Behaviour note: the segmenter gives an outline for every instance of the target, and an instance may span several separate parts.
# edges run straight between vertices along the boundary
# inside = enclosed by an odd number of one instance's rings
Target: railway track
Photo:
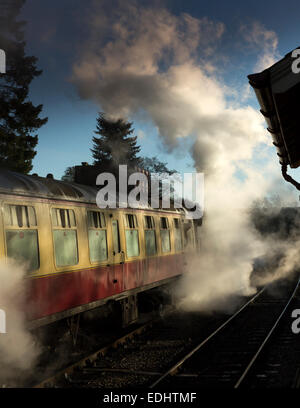
[[[109,352],[109,351],[127,343],[133,339],[138,335],[142,333],[151,328],[151,327],[154,322],[154,320],[147,322],[139,327],[133,330],[112,342],[86,357],[83,358],[79,361],[61,370],[57,373],[50,377],[35,385],[34,388],[46,388],[55,387],[70,382],[70,375],[77,372],[81,369],[93,366],[93,364],[99,360]]]
[[[254,387],[282,386],[293,387],[300,385],[300,368],[294,359],[294,371],[289,364],[286,377],[287,381],[283,382],[281,366],[283,361],[291,361],[289,346],[297,340],[291,330],[291,320],[283,318],[291,315],[286,313],[291,310],[293,302],[299,305],[299,280],[290,293],[280,298],[271,298],[265,289],[260,292],[209,336],[190,351],[154,381],[149,388],[161,386],[176,387],[195,387],[199,388],[220,387],[238,388],[242,386],[249,388]],[[274,339],[275,333],[280,326],[284,326],[284,330]],[[180,381],[176,375],[179,370],[182,374]],[[282,340],[284,345],[279,346]],[[275,378],[280,381],[271,381]],[[300,355],[300,348],[297,354]],[[292,370],[296,375],[291,374]],[[272,343],[272,347],[268,347]]]
[[[212,317],[197,313],[191,320],[186,320],[186,314],[177,312],[171,308],[164,317],[156,318],[88,356],[60,371],[51,377],[37,384],[34,388],[55,387],[72,387],[91,386],[102,387],[124,386],[129,384],[146,383],[151,378],[156,377],[161,374],[160,370],[162,361],[171,362],[176,355],[192,343],[191,337],[195,326],[201,329],[211,330],[211,327],[215,327],[224,316]],[[149,366],[149,357],[152,353],[152,363],[156,363],[157,371]],[[178,331],[179,325],[184,326],[181,339]],[[181,323],[177,324],[180,319]]]
[[[188,387],[221,387],[260,386],[258,379],[269,378],[281,372],[276,359],[266,363],[263,359],[276,331],[299,293],[299,280],[294,288],[284,288],[284,293],[279,296],[264,288],[240,307],[238,311],[229,318],[219,314],[215,318],[196,315],[189,315],[172,312],[166,318],[147,323],[113,343],[63,370],[51,378],[37,385],[37,387],[87,387],[93,388],[158,387],[177,388]],[[294,342],[296,336],[291,333],[290,319],[286,331],[275,337],[287,340],[290,336]],[[293,382],[300,383],[300,368]],[[288,348],[291,342],[285,342]]]

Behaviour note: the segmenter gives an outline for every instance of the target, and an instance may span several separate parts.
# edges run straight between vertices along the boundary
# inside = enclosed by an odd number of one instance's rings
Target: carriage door
[[[120,236],[119,221],[117,216],[113,216],[111,221],[112,229],[113,264],[113,275],[112,277],[114,286],[114,290],[116,293],[120,292],[123,288],[123,273],[125,257],[124,251],[122,249],[121,245]]]

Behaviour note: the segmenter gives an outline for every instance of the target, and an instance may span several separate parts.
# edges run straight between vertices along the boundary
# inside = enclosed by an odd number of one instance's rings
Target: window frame
[[[181,218],[175,217],[173,217],[174,235],[174,251],[178,253],[182,252],[184,249],[183,234]],[[176,232],[178,229],[180,233],[181,243],[181,249],[179,250],[176,249]],[[178,222],[178,226],[176,228],[176,221]]]
[[[135,214],[129,213],[125,213],[124,215],[125,219],[124,226],[125,229],[138,229],[138,222],[137,215]]]
[[[41,258],[40,253],[39,232],[38,219],[36,207],[32,202],[26,203],[22,202],[22,203],[6,201],[1,203],[3,219],[3,236],[5,256],[8,257],[8,251],[6,231],[36,231],[37,247],[37,255],[38,267],[27,272],[31,273],[29,274],[36,273],[40,270],[41,264],[40,265]],[[34,210],[35,220],[35,225],[28,225],[26,226],[22,225],[21,227],[18,225],[10,225],[6,223],[5,214],[5,206],[9,207],[13,206],[20,207],[29,207]],[[28,218],[27,222],[31,221],[30,220],[29,214],[27,209]]]
[[[120,221],[119,217],[118,219],[111,218],[111,240],[113,255],[114,256],[123,252],[122,249],[121,243],[120,228]],[[115,247],[115,238],[117,239],[118,249]],[[117,236],[115,236],[114,225],[115,223],[116,227]]]
[[[145,252],[145,256],[149,257],[153,256],[157,256],[158,252],[157,238],[156,227],[155,219],[153,215],[143,215],[144,219],[144,234]],[[150,255],[148,253],[147,255],[146,236],[146,231],[154,231],[155,245],[155,253]],[[149,228],[149,225],[148,220],[146,223],[146,218],[147,220],[149,216],[151,219],[151,228]]]
[[[184,250],[188,250],[188,251],[192,250],[196,248],[196,244],[195,240],[194,231],[193,221],[188,219],[187,224],[190,225],[190,228],[185,231],[185,228],[184,231]],[[191,239],[190,241],[187,239],[188,237],[187,233],[190,229],[192,232]]]
[[[123,219],[124,223],[125,246],[126,248],[126,256],[128,259],[132,259],[140,257],[141,253],[140,237],[139,224],[137,214],[132,213],[128,213],[126,212]],[[137,231],[138,254],[133,256],[128,256],[127,240],[126,235],[126,231]],[[131,222],[129,217],[132,217],[133,223]],[[134,226],[132,228],[130,224]]]
[[[109,258],[108,243],[108,226],[106,214],[104,211],[93,209],[88,209],[87,207],[86,211],[86,215],[87,235],[89,251],[89,259],[91,264],[98,264],[107,263]],[[103,230],[105,231],[106,243],[106,255],[107,253],[106,259],[97,261],[92,261],[91,258],[90,242],[89,235],[89,230],[94,230],[96,231]],[[92,213],[96,213],[100,214],[100,219],[101,227],[91,227],[89,224],[89,217],[88,212]],[[106,225],[102,227],[101,216],[102,215],[103,215],[105,224]]]
[[[166,216],[160,216],[159,225],[160,234],[161,248],[161,253],[164,254],[169,254],[172,252],[171,235],[171,228],[169,220],[170,219]],[[169,251],[163,251],[163,244],[161,231],[168,231],[169,239]],[[166,228],[162,227],[164,226],[162,221],[163,219],[167,222],[165,224]]]
[[[53,258],[54,264],[56,269],[59,270],[65,269],[67,267],[69,268],[76,267],[80,262],[78,236],[78,226],[75,207],[64,206],[56,205],[52,205],[50,208],[50,221],[52,236]],[[55,230],[59,230],[64,231],[69,230],[73,230],[75,231],[76,241],[77,259],[77,263],[73,264],[63,265],[58,265],[56,261],[55,242],[54,236],[54,232]],[[56,226],[54,225],[52,215],[52,210],[54,210],[55,209],[60,210],[64,210],[73,211],[75,222],[75,226],[68,227]]]

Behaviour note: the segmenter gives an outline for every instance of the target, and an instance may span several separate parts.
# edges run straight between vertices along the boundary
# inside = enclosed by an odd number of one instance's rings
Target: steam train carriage
[[[136,298],[138,293],[167,284],[183,273],[184,253],[197,246],[194,222],[185,219],[183,210],[125,209],[120,208],[100,210],[96,204],[96,188],[73,183],[57,181],[50,177],[27,176],[5,170],[0,170],[0,258],[14,258],[26,265],[27,273],[28,298],[26,304],[26,310],[29,328],[34,328],[99,307],[112,300],[119,302],[122,306],[124,324],[134,321],[137,316],[137,305]]]

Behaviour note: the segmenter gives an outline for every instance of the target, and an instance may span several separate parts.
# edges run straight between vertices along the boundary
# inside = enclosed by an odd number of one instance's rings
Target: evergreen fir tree
[[[29,86],[32,80],[36,77],[40,75],[42,71],[37,69],[36,64],[38,58],[25,55],[25,45],[23,28],[25,23],[17,20],[20,10],[26,0],[15,0],[5,1],[0,2],[0,49],[4,50],[6,54],[6,73],[0,75],[0,166],[5,167],[18,172],[28,173],[32,168],[32,161],[36,153],[35,148],[38,142],[38,135],[33,133],[47,122],[47,118],[40,119],[39,116],[42,110],[42,105],[35,106],[28,100]]]
[[[99,113],[97,120],[97,124],[95,134],[100,136],[98,137],[93,136],[93,148],[91,149],[95,165],[101,166],[104,170],[117,171],[119,165],[128,165],[128,167],[132,169],[141,165],[141,160],[137,155],[140,150],[140,146],[137,145],[137,136],[130,136],[134,132],[131,122],[127,122],[121,118],[116,120],[107,119],[103,113]]]

